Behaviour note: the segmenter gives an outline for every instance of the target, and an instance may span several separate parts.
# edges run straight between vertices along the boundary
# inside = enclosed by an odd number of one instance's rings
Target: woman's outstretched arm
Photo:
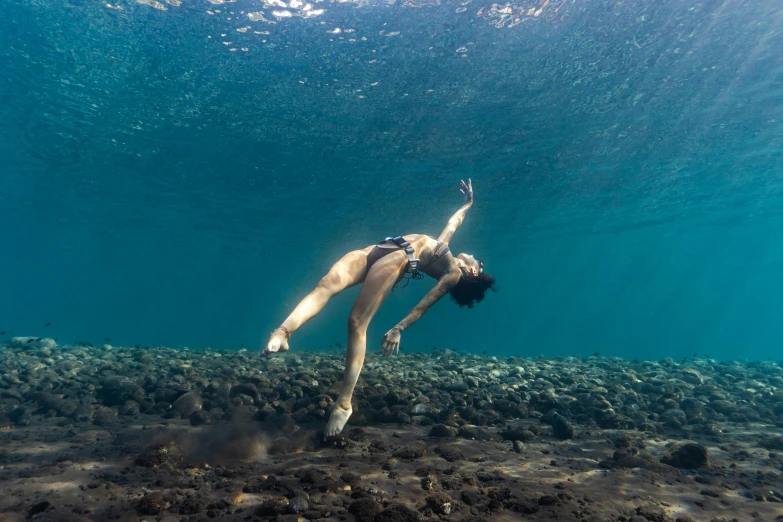
[[[460,189],[465,199],[465,204],[450,218],[446,227],[438,238],[438,240],[448,245],[453,235],[462,223],[467,212],[473,204],[473,192],[471,179],[469,179],[467,184],[462,180]]]
[[[386,333],[382,342],[382,354],[389,355],[399,352],[399,348],[401,333],[419,319],[437,302],[448,293],[448,291],[460,280],[460,275],[458,270],[454,270],[444,275],[438,282],[435,287],[426,294],[419,303],[407,316],[388,332]]]

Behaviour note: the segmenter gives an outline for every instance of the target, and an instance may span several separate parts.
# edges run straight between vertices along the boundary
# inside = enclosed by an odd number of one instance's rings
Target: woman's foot
[[[288,333],[281,328],[274,331],[264,351],[265,356],[273,353],[289,351],[288,340]]]
[[[326,438],[335,436],[341,433],[352,413],[352,409],[350,405],[346,408],[336,404],[331,414],[324,433]]]

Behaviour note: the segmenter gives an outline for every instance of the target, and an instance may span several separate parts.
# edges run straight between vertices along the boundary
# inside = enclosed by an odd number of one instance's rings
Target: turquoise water
[[[653,358],[706,354],[718,358],[778,359],[781,354],[783,182],[783,10],[778,2],[566,1],[495,4],[483,1],[318,3],[241,1],[219,4],[198,0],[168,3],[8,0],[0,24],[0,245],[0,330],[19,335],[47,335],[67,343],[75,341],[256,349],[342,253],[395,234],[438,233],[461,203],[458,180],[472,177],[477,200],[451,247],[482,257],[501,289],[470,311],[445,300],[403,335],[403,350],[428,350],[434,346],[496,354],[545,355],[592,354]],[[356,289],[341,295],[292,339],[292,350],[323,349],[345,341],[346,320]],[[433,284],[426,279],[393,293],[371,326],[371,347]]]

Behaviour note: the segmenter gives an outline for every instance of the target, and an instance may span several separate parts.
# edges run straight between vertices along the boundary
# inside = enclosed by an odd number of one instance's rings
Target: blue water
[[[78,0],[55,2],[8,0],[0,24],[0,329],[10,333],[123,344],[256,349],[342,253],[395,234],[438,233],[461,203],[458,180],[472,177],[477,200],[451,247],[482,257],[501,289],[470,311],[445,300],[402,336],[402,350],[427,350],[434,346],[488,353],[529,355],[600,354],[645,358],[707,354],[716,358],[778,359],[783,338],[783,239],[783,9],[777,1],[732,2],[540,0],[497,6],[487,1],[316,3],[317,16],[306,17],[304,4],[269,6],[248,0],[218,5],[202,0],[152,6],[125,0],[115,4]],[[343,293],[292,339],[292,350],[323,349],[345,341],[346,319],[357,289]],[[370,347],[433,285],[426,278],[392,294],[370,327]],[[274,24],[249,19],[257,11]]]

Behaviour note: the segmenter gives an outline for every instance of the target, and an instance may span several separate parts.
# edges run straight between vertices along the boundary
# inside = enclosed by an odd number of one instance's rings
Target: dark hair
[[[487,290],[497,291],[494,278],[482,271],[478,275],[474,276],[467,274],[463,271],[462,276],[455,286],[449,291],[454,300],[460,307],[465,306],[472,308],[474,304],[483,300]]]

